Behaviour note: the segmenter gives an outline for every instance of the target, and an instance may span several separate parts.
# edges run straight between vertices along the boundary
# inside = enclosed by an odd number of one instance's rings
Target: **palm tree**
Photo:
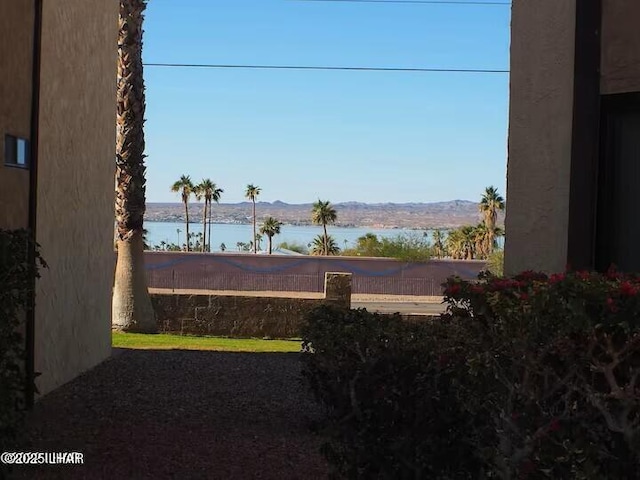
[[[112,302],[112,328],[120,331],[154,333],[157,329],[155,313],[149,295],[144,263],[143,240],[143,227],[146,186],[144,158],[145,143],[144,134],[145,93],[142,58],[143,13],[146,7],[145,0],[119,0],[118,32],[116,138],[115,208],[117,251],[117,257]]]
[[[205,199],[209,206],[208,231],[208,239],[209,237],[208,249],[209,253],[211,250],[211,216],[212,202],[214,201],[218,204],[224,191],[222,188],[218,188],[216,184],[207,179],[202,181],[205,183]]]
[[[268,237],[268,254],[272,254],[272,239],[274,235],[280,234],[282,223],[274,218],[269,216],[264,222],[260,229],[260,233]]]
[[[253,239],[255,240],[257,232],[256,231],[256,199],[258,195],[259,195],[261,191],[260,187],[256,186],[252,184],[248,184],[245,193],[245,197],[251,200],[253,204],[253,213],[252,217],[253,221]],[[254,254],[257,253],[257,248],[256,243],[254,240],[253,249]]]
[[[317,235],[313,240],[310,245],[311,249],[310,251],[311,255],[337,255],[340,253],[340,249],[337,244],[334,238],[331,236]]]
[[[323,201],[319,200],[313,204],[312,215],[312,220],[314,224],[323,226],[324,254],[328,256],[329,248],[329,238],[327,232],[327,224],[334,224],[337,218],[337,213],[329,201]]]
[[[173,184],[171,188],[171,191],[180,193],[182,201],[185,207],[186,223],[186,233],[187,243],[186,247],[187,253],[190,249],[189,222],[188,202],[191,195],[196,190],[190,178],[190,176],[186,175],[182,175],[180,179]]]
[[[491,247],[487,254],[490,254],[493,250],[493,232],[495,231],[497,220],[497,212],[505,210],[505,203],[504,198],[500,195],[495,187],[491,186],[486,188],[484,193],[482,196],[479,208],[483,215],[485,224],[489,233],[488,243]]]
[[[202,251],[210,251],[211,237],[211,209],[212,201],[218,203],[224,190],[219,187],[208,178],[203,180],[195,187],[196,191],[196,197],[199,201],[203,197],[205,201],[203,215],[203,246]],[[209,222],[209,230],[207,234],[207,230],[207,217]],[[207,244],[207,238],[209,239]]]
[[[203,241],[201,246],[200,244],[201,252],[205,252],[206,238],[206,230],[207,224],[206,226],[207,216],[207,201],[205,200],[203,208],[203,221],[202,219],[203,229],[202,237]],[[202,184],[195,184],[194,187],[193,192],[197,201],[203,200],[204,194]]]
[[[475,253],[475,245],[476,231],[474,226],[464,226],[460,228],[463,259],[470,260],[474,259]]]
[[[474,227],[473,233],[474,237],[476,258],[481,259],[486,259],[493,249],[493,245],[495,242],[490,231],[485,222],[481,222]]]
[[[444,235],[442,231],[437,229],[432,232],[433,242],[434,242],[433,247],[433,253],[436,258],[442,258],[445,256]]]

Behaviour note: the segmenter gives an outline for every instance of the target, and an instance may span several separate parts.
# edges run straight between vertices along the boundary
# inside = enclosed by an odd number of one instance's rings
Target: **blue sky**
[[[508,108],[508,74],[491,74],[210,69],[144,68],[147,91],[147,199],[151,202],[180,201],[169,186],[184,173],[196,181],[208,176],[224,190],[222,203],[242,202],[245,185],[252,182],[263,188],[259,200],[305,203],[321,198],[336,202],[426,202],[459,199],[477,200],[485,186],[492,184],[505,191]],[[282,0],[152,0],[147,7],[143,57],[146,63],[194,63],[468,68],[508,69],[510,7],[484,6],[317,2]]]

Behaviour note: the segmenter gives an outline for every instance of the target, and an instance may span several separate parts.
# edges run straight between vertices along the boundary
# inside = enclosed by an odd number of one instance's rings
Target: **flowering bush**
[[[474,283],[451,277],[445,284],[446,313],[438,319],[416,324],[403,321],[400,317],[322,308],[311,314],[303,336],[306,349],[305,374],[318,400],[327,408],[325,453],[338,475],[349,478],[520,479],[639,479],[640,445],[640,278],[611,270],[605,274],[586,272],[568,272],[549,275],[529,271],[507,278],[484,274]]]
[[[485,458],[490,469],[499,478],[636,478],[640,451],[640,390],[637,385],[640,372],[640,281],[636,275],[625,275],[612,270],[604,274],[585,272],[566,272],[549,276],[535,272],[524,272],[512,278],[500,278],[485,274],[476,284],[451,277],[445,285],[446,318],[464,324],[468,374],[482,380],[466,390],[466,402],[483,411],[493,426],[484,431]],[[476,402],[479,394],[484,398],[480,405]],[[474,336],[478,338],[474,343],[467,340]]]

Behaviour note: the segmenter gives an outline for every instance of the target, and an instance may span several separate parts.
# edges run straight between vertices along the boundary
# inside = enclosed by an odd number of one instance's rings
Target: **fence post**
[[[352,273],[336,272],[325,272],[324,299],[325,303],[339,307],[348,309],[351,308],[352,277]]]
[[[172,292],[175,293],[175,271],[176,270],[172,269]]]

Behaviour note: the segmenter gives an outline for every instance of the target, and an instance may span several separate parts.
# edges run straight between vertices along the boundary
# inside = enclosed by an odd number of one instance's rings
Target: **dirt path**
[[[84,466],[60,466],[24,467],[16,472],[18,478],[111,479],[307,479],[326,478],[327,468],[318,451],[320,439],[310,433],[307,423],[319,413],[300,377],[299,354],[123,350],[116,349],[111,359],[43,398],[36,406],[29,419],[30,451],[78,451],[84,453]]]

